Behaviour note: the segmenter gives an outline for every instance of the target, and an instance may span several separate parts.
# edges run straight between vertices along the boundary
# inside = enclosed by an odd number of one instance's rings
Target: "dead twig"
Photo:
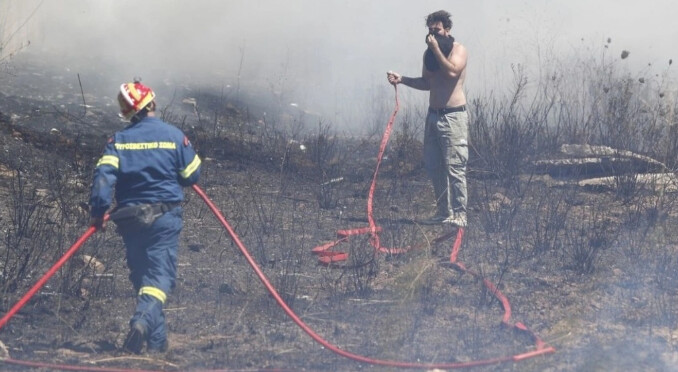
[[[162,360],[151,358],[146,357],[124,356],[119,357],[107,358],[97,360],[89,361],[86,363],[96,364],[100,363],[104,363],[112,361],[129,360],[140,361],[144,361],[154,363],[156,364],[169,366],[175,368],[179,368],[179,365]]]

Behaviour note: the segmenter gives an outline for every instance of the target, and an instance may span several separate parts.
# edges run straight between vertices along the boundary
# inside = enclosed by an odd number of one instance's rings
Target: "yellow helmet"
[[[117,98],[120,108],[121,114],[126,120],[130,120],[135,115],[155,99],[155,93],[148,87],[144,85],[139,81],[135,80],[134,82],[122,84],[120,87],[120,91]]]

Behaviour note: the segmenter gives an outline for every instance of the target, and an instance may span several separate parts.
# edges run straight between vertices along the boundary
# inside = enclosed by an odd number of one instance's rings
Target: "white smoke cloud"
[[[519,63],[536,69],[550,57],[568,59],[584,42],[602,47],[608,37],[613,40],[607,53],[614,54],[629,49],[628,67],[641,70],[650,63],[665,68],[670,58],[678,59],[678,27],[672,18],[678,11],[678,4],[670,0],[653,0],[640,4],[629,0],[598,0],[593,7],[589,1],[523,0],[440,1],[338,0],[319,1],[305,0],[231,0],[227,1],[133,0],[4,0],[3,4],[16,24],[39,4],[39,10],[26,26],[31,41],[30,52],[75,72],[82,66],[99,66],[112,81],[121,82],[140,74],[149,85],[157,85],[163,81],[203,83],[218,87],[239,84],[245,89],[256,90],[285,101],[298,103],[333,120],[351,110],[370,110],[369,102],[375,96],[391,96],[392,88],[386,83],[385,71],[392,70],[411,76],[420,75],[425,31],[424,17],[440,8],[452,12],[454,25],[452,34],[469,49],[467,87],[470,95],[500,89],[511,77],[511,64]],[[426,92],[406,92],[404,105],[419,105],[425,102]]]

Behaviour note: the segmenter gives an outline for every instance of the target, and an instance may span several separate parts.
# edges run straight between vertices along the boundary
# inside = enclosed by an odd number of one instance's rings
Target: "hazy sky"
[[[25,27],[31,30],[31,51],[48,54],[58,67],[61,57],[68,58],[71,71],[78,70],[77,63],[101,65],[116,80],[125,81],[138,74],[150,85],[164,79],[201,81],[217,86],[234,85],[240,72],[242,85],[252,89],[282,93],[287,99],[326,110],[339,110],[357,99],[364,103],[366,96],[380,90],[390,92],[384,73],[390,69],[413,77],[420,74],[426,29],[423,18],[428,14],[441,8],[452,12],[454,25],[452,33],[469,51],[467,90],[470,95],[480,94],[489,89],[501,91],[503,82],[510,81],[512,62],[534,67],[554,59],[565,63],[586,53],[602,53],[608,37],[613,41],[605,52],[617,57],[623,49],[631,52],[624,62],[629,70],[647,70],[649,62],[653,71],[666,71],[669,58],[678,59],[678,3],[674,0],[649,0],[641,3],[629,0],[478,0],[474,1],[348,0],[210,0],[96,0],[0,0],[0,4],[21,3],[17,16],[20,20],[41,2],[39,10]]]

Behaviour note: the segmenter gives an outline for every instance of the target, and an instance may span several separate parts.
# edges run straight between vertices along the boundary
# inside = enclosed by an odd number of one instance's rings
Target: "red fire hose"
[[[263,284],[288,316],[305,332],[314,340],[329,350],[341,356],[360,362],[376,365],[403,368],[430,369],[453,369],[495,364],[513,361],[517,361],[556,351],[551,347],[546,345],[537,338],[537,350],[518,355],[476,361],[452,363],[433,363],[429,364],[376,359],[363,356],[346,351],[330,343],[317,334],[294,313],[284,301],[261,270],[226,220],[206,195],[198,186],[194,184],[193,188],[209,207],[227,231]],[[464,231],[460,229],[457,235],[453,251],[453,256],[459,248]],[[493,285],[491,289],[494,295],[498,295],[504,306],[508,306],[508,301]],[[505,310],[505,315],[501,322],[507,324],[510,317],[510,306],[508,311]],[[536,336],[520,323],[516,323],[517,329],[523,329]],[[461,264],[460,268],[466,269]]]
[[[86,231],[66,252],[28,292],[0,319],[0,329],[7,323],[12,316],[22,308],[39,289],[43,287],[46,282],[63,266],[92,234],[96,231],[96,227],[90,226]],[[106,213],[104,220],[108,220],[108,216]]]
[[[283,310],[296,324],[314,340],[329,350],[341,356],[360,362],[377,365],[401,368],[432,369],[453,369],[495,364],[514,361],[515,362],[540,355],[551,353],[556,350],[546,345],[537,338],[537,350],[513,356],[508,356],[476,361],[453,363],[418,363],[376,359],[363,356],[346,351],[328,342],[316,333],[291,310],[261,270],[230,225],[200,187],[194,184],[193,189],[204,201],[227,231],[263,284]],[[12,316],[22,308],[28,301],[81,246],[97,229],[92,225],[64,255],[10,310],[0,321],[0,328],[6,324]],[[50,364],[50,368],[57,368],[65,370],[102,371],[117,371],[118,369],[58,365]],[[0,360],[2,362],[25,365],[37,365],[33,363],[6,358]],[[462,233],[457,235],[453,255],[458,251]],[[507,323],[510,316],[510,309],[501,322]],[[529,332],[523,324],[517,322],[516,327]],[[508,303],[502,294],[500,298],[505,307]],[[495,288],[491,288],[496,296],[499,292]],[[119,371],[132,371],[121,369]]]
[[[488,279],[482,279],[485,285],[495,297],[499,299],[504,309],[502,324],[530,334],[535,341],[536,350],[520,354],[467,362],[447,363],[418,363],[376,359],[356,354],[342,349],[328,342],[316,333],[293,312],[267,278],[250,254],[233,229],[220,212],[199,186],[193,185],[193,189],[203,200],[226,230],[262,283],[287,315],[305,332],[314,340],[329,350],[339,355],[359,362],[390,367],[421,369],[454,369],[520,361],[537,356],[555,352],[554,348],[545,344],[537,335],[521,323],[510,324],[511,310],[508,300]],[[97,229],[92,225],[48,271],[7,313],[0,321],[0,329],[8,322],[10,318],[24,306],[30,299],[81,246]],[[88,371],[143,371],[136,370],[51,364],[17,360],[9,358],[0,358],[0,362],[28,366],[67,370]],[[461,270],[477,277],[481,276],[465,267],[462,263],[456,260],[463,235],[463,229],[458,229],[450,258],[450,263]],[[369,227],[361,229],[359,233],[372,233],[372,244],[380,251],[389,251],[380,247],[377,233],[379,229],[371,217],[371,197],[368,204]],[[396,93],[396,109],[386,130],[390,131],[394,116],[397,111],[397,90]],[[437,239],[446,240],[454,234],[447,234]],[[377,174],[376,170],[370,192],[372,193]],[[382,145],[380,149],[380,157],[386,142],[382,140]],[[107,214],[104,219],[109,219]]]

